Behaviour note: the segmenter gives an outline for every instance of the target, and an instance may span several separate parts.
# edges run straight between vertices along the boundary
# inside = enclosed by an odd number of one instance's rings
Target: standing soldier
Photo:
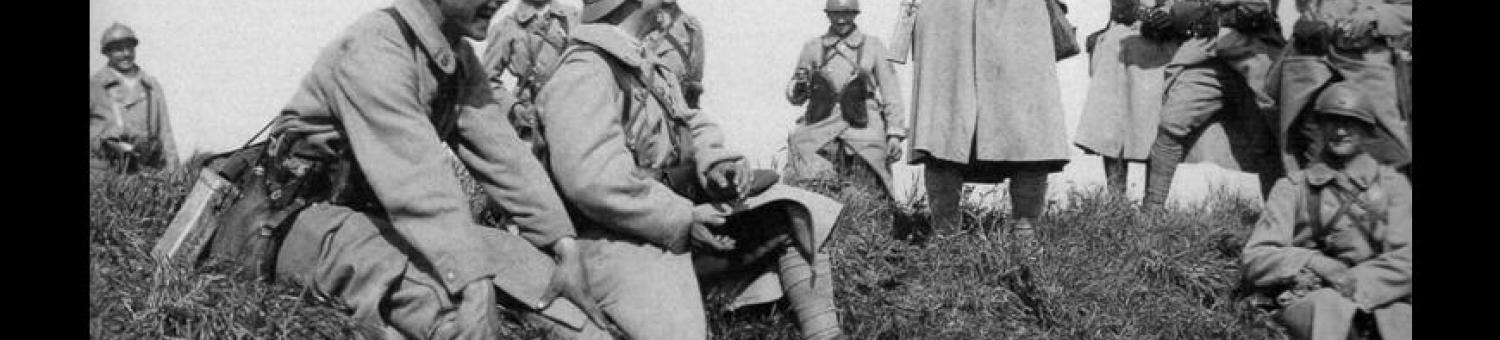
[[[1168,0],[1169,30],[1187,35],[1166,67],[1167,79],[1158,132],[1149,155],[1146,192],[1142,205],[1147,210],[1161,208],[1167,199],[1177,166],[1183,162],[1211,162],[1232,170],[1258,173],[1263,198],[1283,172],[1274,151],[1274,101],[1263,91],[1267,73],[1284,43],[1274,13],[1275,3],[1264,0]]]
[[[880,39],[860,31],[854,21],[860,12],[858,0],[827,0],[825,9],[830,25],[827,32],[813,38],[803,45],[794,74],[787,88],[787,98],[794,105],[807,104],[805,114],[797,120],[797,125],[788,138],[790,152],[786,172],[790,179],[817,178],[853,181],[855,189],[874,202],[892,203],[890,164],[901,157],[900,144],[906,133],[899,81],[894,72],[885,47]],[[890,209],[875,224],[883,226],[890,224]]]
[[[580,240],[591,290],[606,315],[632,339],[706,339],[707,325],[693,255],[702,252],[738,252],[744,249],[779,249],[786,237],[728,238],[735,231],[791,230],[798,248],[780,254],[781,283],[789,296],[817,295],[828,304],[795,307],[799,320],[833,321],[833,331],[803,329],[805,335],[839,334],[832,304],[832,283],[827,256],[814,256],[841,208],[831,200],[806,191],[774,184],[774,172],[748,170],[741,155],[724,147],[722,131],[699,110],[688,108],[677,73],[652,56],[651,44],[641,41],[662,28],[663,0],[586,0],[582,15],[583,24],[572,33],[573,44],[538,97],[543,134],[547,147],[545,160],[580,229]],[[757,220],[775,225],[737,228],[738,221]],[[770,209],[756,209],[751,202],[779,202]],[[587,338],[602,332],[585,328],[577,336]],[[753,250],[744,253],[769,253]]]
[[[516,106],[510,109],[509,120],[522,140],[534,144],[538,138],[536,128],[537,113],[534,102],[536,93],[550,76],[550,72],[555,69],[560,57],[566,46],[570,30],[579,25],[577,8],[550,0],[523,0],[511,14],[504,17],[490,35],[494,37],[487,42],[484,58],[485,67],[493,91],[517,98]],[[513,88],[507,89],[501,77],[507,73],[515,78]],[[544,146],[532,145],[538,150]]]
[[[1103,157],[1107,187],[1111,193],[1124,198],[1127,188],[1128,162],[1145,162],[1149,155],[1151,145],[1156,137],[1165,78],[1163,68],[1175,52],[1178,41],[1148,28],[1140,16],[1152,12],[1158,0],[1112,0],[1110,21],[1090,49],[1090,87],[1077,129],[1075,144],[1086,152]]]
[[[1315,160],[1316,149],[1298,149],[1304,146],[1315,148],[1318,129],[1303,118],[1313,95],[1328,83],[1345,80],[1368,95],[1374,106],[1377,125],[1372,143],[1366,151],[1382,162],[1409,173],[1411,158],[1411,124],[1409,87],[1411,54],[1412,11],[1411,0],[1297,0],[1297,7],[1301,14],[1293,29],[1292,42],[1279,69],[1272,69],[1269,93],[1279,97],[1281,160],[1288,171],[1299,170]]]
[[[1278,311],[1274,319],[1287,328],[1292,339],[1412,339],[1412,194],[1410,181],[1391,167],[1380,163],[1364,150],[1366,139],[1379,128],[1376,105],[1367,91],[1346,80],[1329,86],[1318,95],[1311,113],[1326,138],[1320,140],[1319,160],[1277,182],[1242,253],[1240,261],[1247,283],[1275,297],[1270,305]]]
[[[696,17],[683,11],[675,0],[663,0],[664,10],[657,15],[657,25],[662,28],[651,33],[644,39],[649,51],[653,51],[660,63],[678,76],[682,85],[683,95],[689,108],[700,109],[699,100],[704,90],[702,83],[704,66],[706,57],[706,44],[703,33],[703,25]]]
[[[102,52],[108,59],[107,67],[96,72],[90,80],[90,168],[101,169],[111,168],[132,172],[145,168],[176,168],[179,163],[163,88],[155,78],[145,73],[135,62],[135,50],[139,41],[132,29],[116,22],[105,30],[101,39]]]
[[[272,266],[277,277],[301,283],[320,296],[347,307],[363,338],[496,339],[500,320],[495,306],[503,301],[525,313],[541,313],[581,328],[586,322],[574,304],[602,323],[596,307],[583,291],[583,268],[574,229],[541,164],[527,152],[502,113],[514,100],[508,96],[495,97],[486,83],[486,73],[463,37],[484,40],[489,20],[504,1],[444,0],[396,0],[394,6],[362,16],[323,51],[273,126],[266,159],[250,173],[250,192],[267,188],[270,205],[290,215],[287,230],[274,220],[235,219],[219,231],[213,246],[233,258],[248,259],[257,267]],[[458,157],[492,202],[501,206],[519,225],[519,235],[475,224],[468,200],[450,163],[447,150]],[[264,238],[284,234],[280,244],[267,250],[257,245],[278,244]],[[559,293],[574,302],[551,304]],[[496,288],[509,298],[497,297]]]
[[[952,0],[924,2],[917,14],[913,35],[914,77],[910,164],[925,164],[925,183],[935,227],[953,231],[959,222],[960,189],[965,182],[996,183],[1008,179],[1015,233],[1025,245],[1034,245],[1033,222],[1044,210],[1048,174],[1060,171],[1070,158],[1055,63],[1056,59],[1046,1],[1029,0]]]

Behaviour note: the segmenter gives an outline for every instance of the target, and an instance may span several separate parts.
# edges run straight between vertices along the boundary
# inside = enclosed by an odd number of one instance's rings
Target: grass
[[[837,183],[812,183],[808,186],[848,203],[830,247],[840,316],[845,332],[855,339],[1259,339],[1281,337],[1266,315],[1249,305],[1238,283],[1237,252],[1259,212],[1255,199],[1218,194],[1203,202],[1154,214],[1140,213],[1128,202],[1113,199],[1099,191],[1072,191],[1068,210],[1052,208],[1040,219],[1038,234],[1046,251],[1035,264],[1023,265],[1012,259],[1004,229],[1009,204],[1003,200],[994,206],[965,205],[963,228],[914,244],[892,238],[892,226],[872,225],[870,215],[893,208],[897,228],[921,228],[927,222],[921,200],[893,207],[877,203]],[[148,254],[192,183],[188,172],[125,175],[97,172],[90,174],[90,335],[97,338],[353,338],[353,329],[337,308],[290,284],[237,280],[232,265],[211,259],[196,271],[160,267]],[[783,302],[721,313],[727,298],[710,293],[706,306],[714,339],[798,339],[796,327]],[[506,311],[509,326],[499,332],[509,338],[533,338],[537,332],[517,324],[513,313]],[[495,221],[494,212],[478,210],[479,220]]]

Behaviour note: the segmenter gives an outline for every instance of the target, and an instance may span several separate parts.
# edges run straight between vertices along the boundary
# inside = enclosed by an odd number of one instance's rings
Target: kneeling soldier
[[[581,328],[587,321],[573,303],[550,303],[560,293],[597,319],[597,307],[582,295],[583,272],[573,227],[541,164],[524,147],[502,112],[514,99],[491,96],[482,67],[462,37],[484,40],[489,18],[503,1],[397,0],[393,7],[363,15],[323,51],[272,127],[271,141],[248,175],[247,195],[264,194],[258,199],[241,199],[230,211],[212,246],[218,254],[241,259],[262,272],[307,286],[317,295],[345,308],[366,338],[497,338],[500,321],[495,304],[507,304],[526,313],[541,313]],[[492,202],[499,204],[520,226],[519,235],[476,225],[466,196],[444,150],[452,150]],[[539,248],[551,253],[556,263]]]
[[[1412,194],[1409,180],[1390,166],[1380,164],[1364,149],[1377,125],[1375,105],[1350,83],[1337,83],[1324,90],[1315,103],[1315,118],[1325,137],[1319,161],[1278,181],[1242,254],[1241,263],[1248,284],[1274,294],[1278,322],[1286,327],[1293,339],[1353,339],[1358,338],[1411,339],[1412,257]]]

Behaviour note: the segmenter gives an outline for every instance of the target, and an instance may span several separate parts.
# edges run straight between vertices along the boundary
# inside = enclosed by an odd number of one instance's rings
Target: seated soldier
[[[1379,164],[1362,146],[1371,142],[1372,129],[1376,128],[1375,107],[1357,88],[1347,83],[1337,83],[1324,90],[1315,101],[1316,123],[1325,137],[1319,161],[1278,181],[1242,254],[1241,263],[1247,284],[1275,296],[1276,319],[1296,339],[1387,339],[1411,339],[1412,305],[1412,194],[1409,180],[1390,166]]]
[[[266,150],[248,173],[245,197],[229,209],[212,245],[214,251],[276,278],[305,285],[317,296],[344,307],[362,338],[442,338],[491,339],[499,336],[498,303],[527,314],[542,314],[578,329],[587,322],[581,309],[595,322],[604,322],[584,290],[582,260],[572,224],[544,169],[519,140],[503,112],[515,99],[491,94],[481,65],[462,37],[484,40],[488,21],[504,1],[396,0],[392,7],[365,14],[323,50],[272,127]],[[518,234],[475,224],[470,205],[445,149],[453,152],[492,203],[500,205],[520,226]],[[552,303],[560,293],[574,303]]]
[[[748,170],[742,156],[724,147],[722,131],[700,111],[690,108],[677,73],[655,57],[648,36],[662,29],[663,16],[670,16],[670,0],[585,0],[581,25],[572,32],[572,46],[537,96],[544,158],[579,230],[579,241],[590,290],[604,312],[631,339],[706,339],[708,331],[693,255],[711,251],[727,253],[732,266],[785,247],[786,238],[796,242],[796,252],[777,253],[783,263],[782,285],[827,296],[827,306],[800,309],[815,317],[833,318],[831,274],[810,264],[828,260],[816,253],[836,217],[841,205],[821,195],[776,184],[774,172]],[[575,338],[603,338],[608,334],[592,328],[572,331]],[[723,267],[704,262],[705,267]]]

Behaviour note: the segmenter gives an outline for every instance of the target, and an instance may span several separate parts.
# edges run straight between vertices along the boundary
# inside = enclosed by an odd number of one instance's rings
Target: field
[[[840,316],[845,332],[855,339],[1258,339],[1281,338],[1265,313],[1249,305],[1235,265],[1239,249],[1260,209],[1255,199],[1220,194],[1193,205],[1176,207],[1161,213],[1139,213],[1130,203],[1109,198],[1100,192],[1070,192],[1068,209],[1049,208],[1037,228],[1045,253],[1034,263],[1023,265],[1009,257],[1004,228],[1008,203],[991,206],[965,205],[963,227],[914,243],[893,239],[891,226],[870,225],[868,215],[883,208],[832,183],[818,189],[849,203],[831,243]],[[161,268],[148,254],[192,183],[187,171],[125,176],[95,171],[90,176],[90,336],[97,338],[292,338],[353,338],[349,322],[332,306],[291,285],[234,279],[232,266],[212,259],[196,271]],[[728,313],[719,311],[724,299],[710,294],[707,307],[714,339],[797,339],[796,326],[782,304],[772,304]],[[920,227],[926,220],[920,200],[896,208],[897,228]],[[510,327],[498,331],[507,338],[533,338],[538,333],[514,322],[514,315],[506,311]]]

